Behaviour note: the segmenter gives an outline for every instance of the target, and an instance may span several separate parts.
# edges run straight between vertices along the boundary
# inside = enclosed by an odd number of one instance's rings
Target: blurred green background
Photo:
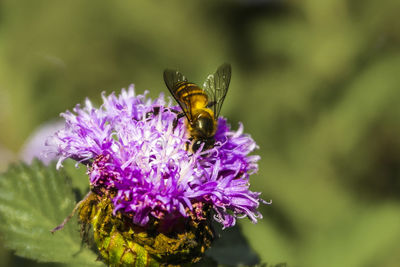
[[[351,0],[265,1],[258,0],[216,1],[126,1],[54,1],[46,0],[24,1],[2,0],[0,6],[0,170],[4,171],[8,163],[20,158],[20,151],[30,134],[42,124],[57,118],[59,113],[83,101],[86,96],[100,104],[100,91],[113,92],[134,83],[138,94],[150,89],[152,98],[166,91],[161,72],[166,68],[178,68],[195,82],[200,83],[223,62],[231,62],[233,69],[231,85],[221,114],[228,118],[234,129],[241,120],[260,147],[259,173],[251,177],[253,190],[262,192],[263,199],[274,201],[272,205],[259,208],[265,217],[256,226],[243,219],[240,223],[251,245],[259,254],[263,262],[274,263],[286,262],[290,266],[400,266],[400,61],[400,1]],[[35,264],[15,257],[8,250],[0,250],[0,265]]]

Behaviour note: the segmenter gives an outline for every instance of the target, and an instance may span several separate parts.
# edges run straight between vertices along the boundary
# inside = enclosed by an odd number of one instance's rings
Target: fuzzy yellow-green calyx
[[[79,212],[79,217],[82,227],[82,233],[87,236],[90,225],[93,229],[93,237],[102,258],[108,265],[113,266],[181,266],[199,261],[207,248],[211,246],[214,235],[210,225],[209,214],[209,207],[204,207],[200,204],[194,204],[194,211],[199,210],[196,216],[192,216],[188,218],[183,218],[175,222],[171,226],[171,222],[166,223],[160,220],[154,220],[149,226],[141,227],[133,224],[131,218],[124,216],[120,213],[113,215],[114,206],[107,195],[100,196],[92,192],[85,201],[80,205]],[[204,216],[198,216],[199,213]]]

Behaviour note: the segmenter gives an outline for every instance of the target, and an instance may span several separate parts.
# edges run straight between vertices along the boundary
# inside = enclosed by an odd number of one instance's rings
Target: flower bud
[[[191,216],[173,222],[164,220],[155,219],[145,227],[133,224],[130,217],[122,215],[119,211],[115,216],[113,213],[114,207],[108,195],[100,196],[92,192],[87,199],[80,204],[79,211],[79,219],[82,226],[83,234],[87,236],[89,227],[93,227],[93,237],[101,256],[105,263],[111,266],[167,266],[180,265],[199,261],[207,248],[211,246],[212,241],[214,237],[214,233],[211,227],[210,208],[201,204],[195,204],[195,211],[191,212]]]

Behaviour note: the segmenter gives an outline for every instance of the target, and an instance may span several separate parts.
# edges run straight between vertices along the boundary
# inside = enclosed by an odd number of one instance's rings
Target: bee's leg
[[[182,112],[180,113],[178,113],[177,117],[174,119],[173,124],[173,131],[176,129],[178,122],[179,119],[185,116],[186,115]]]
[[[188,139],[188,142],[186,142],[186,150],[190,151],[189,150],[191,145],[194,139],[195,138],[191,137]]]
[[[157,106],[153,108],[153,112],[154,116],[157,116],[158,115],[160,111],[160,107]]]
[[[175,109],[169,108],[170,111],[176,114],[179,114],[183,112],[180,111]]]
[[[160,107],[158,106],[154,107],[153,106],[153,110],[148,112],[147,112],[145,116],[146,120],[150,118],[151,115],[156,116],[158,115],[160,111]]]

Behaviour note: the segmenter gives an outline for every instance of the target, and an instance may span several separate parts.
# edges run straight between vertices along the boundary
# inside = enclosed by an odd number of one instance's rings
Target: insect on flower
[[[197,85],[187,80],[183,74],[176,70],[172,70],[168,69],[164,71],[164,80],[168,89],[181,108],[183,112],[178,115],[178,118],[185,116],[187,120],[187,127],[193,141],[192,149],[195,153],[203,144],[203,149],[207,149],[213,147],[215,142],[214,136],[217,129],[217,120],[230,83],[231,75],[231,65],[226,63],[219,67],[215,73],[209,75],[203,85],[203,89]]]
[[[218,116],[230,82],[231,66],[224,63],[213,75],[209,75],[203,89],[187,81],[179,72],[166,70],[164,76],[167,86],[182,109],[182,113],[165,101],[163,95],[153,100],[142,94],[135,94],[133,85],[119,94],[102,94],[103,102],[100,107],[95,107],[88,98],[83,105],[78,105],[71,111],[64,112],[65,126],[48,139],[48,144],[59,158],[57,168],[62,167],[62,162],[69,158],[86,165],[91,190],[61,224],[52,230],[53,233],[62,228],[76,211],[85,241],[89,228],[93,228],[93,237],[102,260],[110,266],[147,266],[151,262],[152,266],[183,265],[198,262],[215,239],[212,222],[216,221],[224,228],[234,226],[238,218],[248,217],[255,224],[262,216],[258,209],[259,205],[266,202],[260,197],[261,193],[251,191],[249,177],[257,171],[259,156],[250,154],[259,147],[250,136],[244,133],[242,123],[237,130],[232,130],[226,119]],[[193,145],[189,148],[193,151],[211,147],[217,153],[209,153],[205,158],[202,153],[188,153],[188,139]],[[178,119],[186,116],[185,122]]]

